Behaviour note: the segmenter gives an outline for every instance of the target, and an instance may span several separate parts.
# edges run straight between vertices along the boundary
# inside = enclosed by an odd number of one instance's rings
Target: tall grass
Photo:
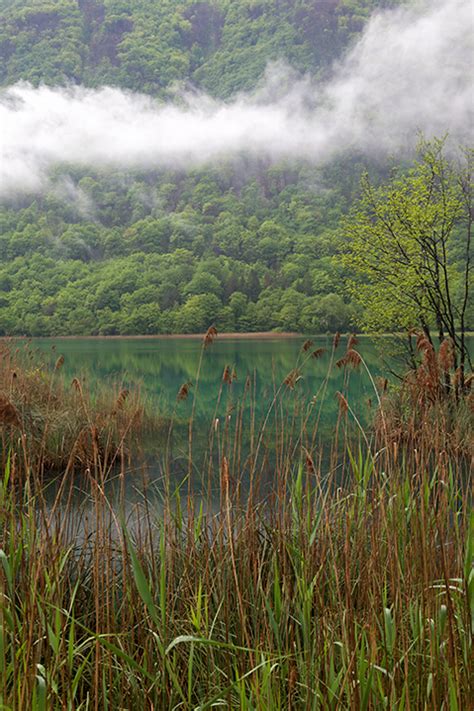
[[[52,498],[41,486],[35,471],[19,465],[19,457],[6,459],[0,495],[0,709],[268,709],[467,709],[472,699],[472,638],[474,622],[474,517],[471,512],[471,490],[463,458],[437,449],[439,442],[426,436],[413,442],[407,432],[395,445],[388,417],[378,436],[347,437],[346,421],[351,420],[351,404],[342,393],[338,430],[334,435],[343,456],[318,457],[318,439],[308,423],[318,421],[319,400],[292,408],[288,396],[298,377],[295,373],[274,387],[272,451],[266,445],[267,416],[262,424],[235,414],[232,427],[210,424],[208,452],[199,468],[192,458],[193,426],[189,428],[190,477],[187,472],[180,487],[173,486],[172,453],[169,446],[162,465],[165,482],[159,507],[150,492],[132,510],[123,497],[113,507],[105,491],[106,481],[89,465],[81,478],[82,503],[77,505],[77,476],[69,468]],[[250,452],[243,453],[240,441],[250,426]],[[192,479],[199,475],[201,496],[194,495]],[[311,351],[305,350],[295,370],[302,368]],[[271,486],[262,480],[272,472]]]
[[[118,459],[126,457],[143,425],[144,413],[138,394],[120,386],[112,388],[96,385],[92,390],[79,376],[68,382],[61,375],[64,358],[58,355],[53,366],[49,366],[30,345],[19,347],[5,341],[0,343],[0,452],[3,468],[9,452],[15,456],[17,470],[42,476],[72,470],[92,468],[103,475]]]

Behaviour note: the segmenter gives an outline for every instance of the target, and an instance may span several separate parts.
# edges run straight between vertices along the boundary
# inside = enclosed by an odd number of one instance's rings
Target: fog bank
[[[80,87],[60,88],[34,87],[21,82],[0,92],[0,196],[6,197],[25,190],[41,191],[47,184],[51,169],[66,162],[88,167],[152,168],[162,166],[195,166],[215,162],[224,156],[243,153],[276,159],[301,158],[321,163],[348,149],[372,153],[401,153],[411,149],[420,130],[428,137],[449,132],[452,141],[472,141],[473,122],[473,14],[470,0],[429,0],[415,6],[374,14],[354,48],[334,69],[331,80],[319,85],[309,77],[295,77],[282,65],[271,66],[259,91],[239,96],[228,102],[220,102],[202,94],[192,93],[179,97],[179,103],[161,104],[151,98],[109,87],[93,90]],[[280,87],[291,86],[282,93]]]

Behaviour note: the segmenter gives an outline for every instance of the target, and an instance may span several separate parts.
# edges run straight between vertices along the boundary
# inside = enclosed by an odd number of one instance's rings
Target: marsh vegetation
[[[269,416],[253,421],[250,452],[242,456],[243,420],[237,416],[230,427],[210,427],[207,451],[202,459],[193,453],[193,422],[189,422],[189,470],[178,486],[164,462],[159,508],[154,494],[144,487],[142,499],[131,508],[120,496],[112,505],[106,494],[107,480],[123,481],[128,463],[120,455],[124,434],[137,425],[135,409],[121,411],[120,428],[107,410],[119,439],[111,439],[108,462],[97,457],[93,437],[89,437],[89,457],[65,469],[52,499],[47,493],[46,461],[33,456],[37,441],[25,428],[27,408],[39,406],[27,396],[25,374],[16,372],[24,408],[3,409],[3,478],[0,489],[1,544],[0,563],[0,701],[6,709],[229,708],[254,709],[430,708],[463,709],[471,698],[472,617],[474,610],[474,534],[468,473],[472,446],[472,397],[466,388],[461,399],[447,394],[445,381],[456,377],[446,357],[429,349],[420,337],[418,370],[410,372],[395,394],[384,381],[373,382],[378,414],[371,429],[350,428],[353,408],[342,392],[338,397],[339,416],[330,445],[332,455],[324,461],[306,414],[281,408],[283,398],[296,387],[300,371],[314,355],[314,344],[304,343],[299,361],[277,387],[270,408],[279,413],[273,438],[271,487],[265,477],[268,453],[264,432]],[[347,372],[365,365],[354,338],[343,345],[334,339],[330,366]],[[45,377],[44,423],[57,416],[56,396],[64,393],[57,366]],[[103,414],[103,404],[87,401],[91,428]],[[178,399],[199,397],[199,382],[178,392]],[[213,346],[214,332],[210,332],[201,352],[203,361]],[[83,502],[77,507],[76,490],[80,485]],[[233,373],[223,372],[223,388]]]

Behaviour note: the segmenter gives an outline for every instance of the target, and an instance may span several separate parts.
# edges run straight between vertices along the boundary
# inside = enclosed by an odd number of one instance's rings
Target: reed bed
[[[6,460],[0,494],[0,709],[27,709],[243,709],[247,710],[309,709],[468,709],[472,699],[472,638],[474,622],[474,520],[466,451],[439,449],[440,439],[418,436],[424,420],[404,424],[403,437],[393,438],[389,415],[384,416],[384,385],[374,384],[374,397],[381,401],[375,431],[360,430],[344,392],[340,392],[340,415],[330,455],[321,456],[316,432],[325,389],[305,407],[289,398],[308,359],[317,356],[307,343],[295,368],[276,389],[268,414],[260,424],[238,410],[229,426],[210,423],[208,449],[197,465],[192,419],[189,424],[187,467],[180,485],[174,484],[171,427],[163,455],[163,484],[158,495],[142,486],[142,500],[131,508],[124,495],[125,467],[97,471],[88,465],[80,477],[81,505],[77,504],[78,475],[69,468],[51,497],[37,470],[23,467],[21,456],[14,453]],[[335,339],[330,365],[347,369],[364,365],[353,340],[337,360]],[[199,397],[197,384],[180,392],[179,397]],[[118,495],[112,504],[106,490],[115,478]],[[223,374],[222,398],[232,371]],[[265,436],[272,421],[272,450]],[[202,351],[211,346],[215,333],[210,333]],[[249,451],[240,444],[248,430]]]
[[[113,387],[96,385],[92,388],[80,377],[74,377],[71,382],[62,377],[63,355],[52,353],[54,357],[52,366],[28,343],[18,346],[5,340],[0,346],[0,452],[3,469],[8,455],[14,452],[17,468],[41,477],[91,467],[98,472],[105,473],[118,458],[128,456],[137,442],[144,425],[144,411],[138,391],[131,391],[119,384]]]

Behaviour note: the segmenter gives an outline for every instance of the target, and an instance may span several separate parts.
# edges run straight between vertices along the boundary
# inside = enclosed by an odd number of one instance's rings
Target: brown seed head
[[[82,386],[78,378],[76,377],[72,380],[71,384],[71,388],[72,386],[78,393],[82,394]]]
[[[351,348],[347,350],[345,355],[335,363],[338,368],[350,366],[355,369],[359,366],[362,361],[360,354],[355,350]]]
[[[209,327],[205,335],[203,340],[205,348],[206,347],[210,345],[211,345],[217,336],[217,330],[214,326],[210,326],[212,327]]]
[[[348,339],[347,346],[347,350],[353,349],[352,348],[353,346],[358,344],[358,339],[356,335],[355,334],[351,334]]]
[[[340,411],[344,413],[348,411],[348,404],[347,400],[343,394],[337,390],[336,395],[337,399],[338,399]]]
[[[446,373],[454,366],[454,350],[452,341],[450,338],[446,338],[441,344],[439,349],[438,356],[438,361],[443,371]]]
[[[221,484],[223,491],[228,493],[229,485],[229,468],[227,458],[224,456],[222,460],[221,469]]]
[[[180,386],[177,396],[177,400],[180,401],[187,399],[189,392],[189,391],[192,386],[192,382],[189,381],[185,383]]]
[[[305,457],[306,469],[309,474],[313,474],[316,473],[316,470],[313,459],[310,453],[305,449],[304,448],[305,453]]]
[[[308,339],[303,343],[302,350],[305,352],[309,351],[310,349],[314,344],[312,340]]]
[[[232,384],[232,383],[237,377],[235,369],[230,367],[229,365],[226,365],[224,369],[222,378],[223,382],[227,383],[228,384]]]
[[[347,350],[346,354],[347,364],[354,368],[357,368],[360,364],[362,360],[361,356],[360,355],[357,351],[352,348]]]
[[[285,377],[284,382],[287,386],[288,387],[293,390],[297,382],[301,379],[301,375],[299,369],[294,369]]]
[[[15,407],[8,398],[0,395],[0,425],[6,425],[14,427],[21,427],[20,417]]]
[[[461,381],[462,374],[462,370],[459,366],[455,371],[452,377],[452,383],[454,387],[457,387]]]
[[[427,350],[432,349],[432,345],[430,341],[424,332],[419,332],[417,336],[416,345],[418,352],[424,352]]]

